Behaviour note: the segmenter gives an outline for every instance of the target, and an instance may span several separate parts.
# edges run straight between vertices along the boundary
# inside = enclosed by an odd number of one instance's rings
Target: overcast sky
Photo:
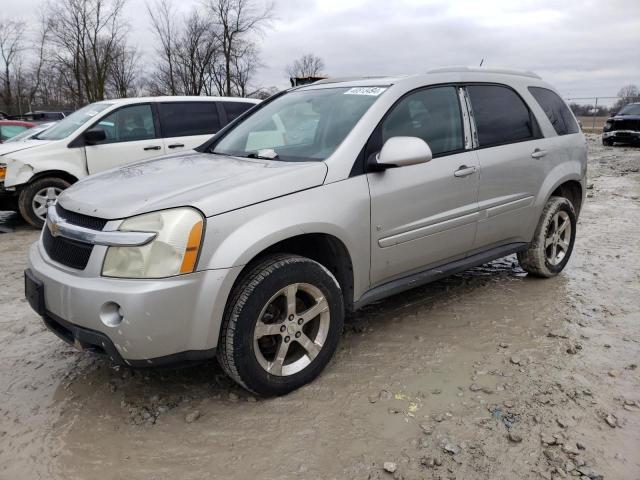
[[[640,0],[536,0],[276,0],[274,21],[259,42],[264,66],[256,76],[255,85],[287,87],[286,65],[304,53],[311,52],[323,58],[330,76],[418,73],[438,66],[453,65],[478,65],[483,57],[485,66],[504,66],[535,71],[555,86],[565,97],[602,96],[615,95],[621,86],[631,83],[640,84]],[[131,27],[131,41],[145,53],[142,59],[151,62],[154,48],[146,7],[146,0],[127,0],[126,15]],[[44,0],[1,1],[0,16],[34,18],[39,14]],[[199,4],[198,0],[173,0],[185,12]]]

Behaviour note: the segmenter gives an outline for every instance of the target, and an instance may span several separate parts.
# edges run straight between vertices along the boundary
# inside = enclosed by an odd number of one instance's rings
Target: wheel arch
[[[277,240],[266,246],[256,253],[254,252],[251,258],[246,260],[245,265],[236,279],[232,289],[240,282],[245,273],[249,270],[259,261],[266,256],[278,253],[304,256],[319,263],[329,270],[336,279],[342,291],[345,307],[348,312],[352,311],[354,302],[354,275],[352,258],[344,242],[334,235],[320,232],[300,234]]]
[[[572,204],[576,212],[576,215],[579,215],[583,201],[583,190],[581,182],[573,179],[565,181],[557,186],[548,197],[557,196],[567,198]]]

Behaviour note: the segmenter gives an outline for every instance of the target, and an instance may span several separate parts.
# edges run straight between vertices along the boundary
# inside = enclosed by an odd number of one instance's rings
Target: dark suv
[[[618,113],[606,120],[603,130],[602,141],[603,145],[611,146],[615,143],[640,144],[640,102],[629,104],[623,107]]]

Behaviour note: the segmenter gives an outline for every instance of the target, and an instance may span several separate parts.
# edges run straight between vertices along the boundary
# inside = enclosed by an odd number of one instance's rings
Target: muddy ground
[[[640,148],[600,147],[595,136],[590,139],[590,195],[580,219],[576,249],[566,271],[552,280],[529,279],[511,257],[369,306],[349,323],[335,359],[314,383],[283,398],[256,399],[232,384],[214,362],[180,371],[137,371],[114,367],[109,362],[71,349],[46,330],[22,298],[22,275],[27,247],[39,234],[6,215],[3,228],[15,231],[0,235],[0,479],[204,479],[217,478],[454,479],[576,478],[640,479]]]

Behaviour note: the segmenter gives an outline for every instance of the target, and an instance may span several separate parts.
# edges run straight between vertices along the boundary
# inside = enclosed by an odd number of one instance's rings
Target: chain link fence
[[[589,133],[601,133],[606,119],[618,112],[624,105],[636,102],[640,102],[640,97],[600,96],[602,97],[577,97],[565,98],[574,114],[581,123],[583,131]]]

